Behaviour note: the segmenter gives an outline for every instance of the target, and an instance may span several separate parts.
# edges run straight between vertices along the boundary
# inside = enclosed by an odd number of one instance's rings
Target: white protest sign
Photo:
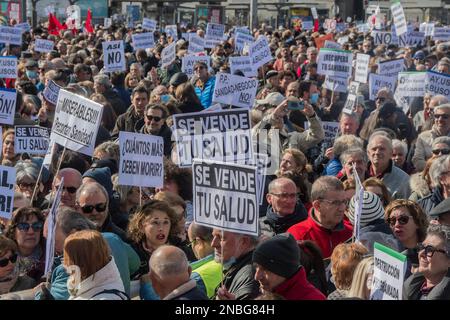
[[[323,48],[336,49],[342,49],[342,46],[338,43],[333,41],[327,40],[326,40],[324,45]]]
[[[195,223],[232,232],[258,236],[258,219],[257,178],[256,167],[251,166],[228,163],[208,161],[195,159],[192,168],[194,185],[193,190],[194,196],[193,203]]]
[[[258,153],[255,152],[254,155],[253,162],[245,164],[256,166],[257,174],[257,185],[258,193],[259,205],[262,205],[264,201],[264,196],[265,182],[267,173],[267,169],[269,165],[269,158],[266,154]]]
[[[357,97],[359,86],[359,82],[353,81],[350,84],[349,89],[349,93],[343,109],[342,112],[349,114],[352,114],[357,102]]]
[[[17,93],[15,89],[0,88],[0,124],[13,125],[16,106]]]
[[[358,53],[356,57],[355,75],[355,79],[354,80],[361,83],[367,83],[367,76],[369,71],[369,67],[370,55]]]
[[[356,186],[355,197],[354,201],[355,205],[354,223],[354,227],[353,234],[355,238],[356,241],[359,241],[360,235],[360,225],[364,193],[364,188],[360,180],[356,167],[355,163],[352,164],[353,170],[353,178],[355,182]]]
[[[104,56],[104,66],[105,72],[126,71],[126,60],[124,50],[124,44],[123,40],[119,40],[115,41],[106,41],[102,43],[103,50]]]
[[[371,289],[370,300],[402,300],[403,287],[405,274],[407,265],[407,260],[406,256],[376,242],[374,244],[374,269]]]
[[[434,27],[433,35],[432,36],[433,40],[438,41],[436,40],[445,41],[450,41],[450,28],[448,27]]]
[[[404,71],[405,69],[405,63],[403,58],[399,58],[399,59],[388,60],[379,62],[378,65],[377,73],[382,75],[386,75],[397,76],[398,73]]]
[[[56,84],[53,80],[49,80],[46,87],[44,88],[43,95],[46,100],[55,105],[57,104],[58,95],[61,88],[60,86]]]
[[[175,25],[168,25],[165,27],[165,31],[167,35],[172,37],[174,41],[174,42],[178,40],[178,35],[177,26]]]
[[[248,26],[243,26],[241,27],[236,27],[234,28],[234,32],[237,33],[241,32],[243,33],[250,34],[250,32],[248,28]]]
[[[250,117],[248,109],[230,109],[221,111],[194,113],[177,114],[173,115],[175,141],[177,145],[177,152],[178,166],[182,167],[191,166],[193,158],[218,160],[226,162],[245,163],[246,160],[253,159],[253,154]]]
[[[47,219],[48,223],[47,227],[48,229],[48,233],[46,241],[46,251],[45,262],[44,275],[49,278],[52,270],[55,253],[54,254],[55,248],[55,242],[56,220],[57,211],[61,201],[61,196],[63,191],[64,181],[64,177],[62,177],[58,188],[56,193]]]
[[[398,44],[398,37],[397,37],[391,32],[383,31],[379,31],[373,30],[370,35],[374,38],[374,42],[375,46],[381,45],[382,44],[386,45],[393,44]]]
[[[319,52],[317,73],[322,75],[335,76],[339,77],[346,78],[350,77],[352,72],[352,61],[353,55],[351,51],[340,50],[334,49],[321,48]]]
[[[206,39],[216,39],[221,41],[223,38],[225,31],[225,25],[221,24],[212,23],[208,23],[207,26],[205,36]]]
[[[346,30],[347,26],[347,24],[345,23],[336,23],[336,28],[335,26],[336,32],[342,32]]]
[[[345,36],[338,38],[337,41],[340,45],[342,45],[346,44],[349,40],[349,36]]]
[[[173,63],[175,61],[176,57],[176,42],[172,42],[171,44],[166,47],[162,50],[161,57],[162,67],[167,67]]]
[[[132,44],[135,50],[138,49],[144,49],[153,48],[155,44],[154,40],[154,36],[153,32],[149,32],[145,33],[142,33],[132,34]]]
[[[147,18],[143,18],[142,27],[142,28],[147,30],[152,31],[156,30],[157,22],[155,20]]]
[[[252,64],[255,69],[257,69],[273,59],[267,38],[265,36],[261,36],[250,46],[249,55],[252,59]]]
[[[42,52],[47,53],[52,51],[54,47],[54,42],[50,40],[40,39],[42,38],[37,38],[35,42],[35,45],[34,50],[38,52]]]
[[[314,7],[311,8],[311,13],[314,19],[318,19],[318,16],[317,9]]]
[[[380,75],[372,73],[370,73],[369,76],[369,99],[373,101],[375,101],[376,96],[379,90],[384,87],[388,88],[391,92],[394,92],[396,81],[397,83],[397,77],[395,76]]]
[[[16,179],[16,170],[14,167],[4,166],[0,166],[0,175],[1,179],[0,186],[0,218],[11,219],[12,214],[13,210],[14,190],[14,186]]]
[[[432,95],[443,95],[450,99],[450,75],[448,74],[440,73],[432,71],[427,71],[425,86],[426,92]]]
[[[424,46],[425,42],[425,33],[423,32],[409,31],[405,34],[404,34],[398,38],[399,46],[402,47],[415,46],[419,44]]]
[[[237,52],[242,52],[246,44],[249,45],[251,45],[254,41],[254,37],[251,35],[245,33],[239,32],[235,34],[235,48]]]
[[[214,91],[212,101],[245,108],[252,108],[258,85],[258,80],[225,73],[218,73],[216,76]]]
[[[192,54],[196,53],[203,52],[205,47],[205,39],[195,34],[190,34],[189,39],[189,41],[188,54]]]
[[[23,30],[22,28],[14,27],[0,26],[0,43],[10,44],[22,46],[22,36]]]
[[[59,92],[51,135],[51,140],[74,151],[82,153],[91,157],[94,150],[98,129],[102,118],[103,106],[98,103],[81,96],[74,94],[63,89],[62,88]]]
[[[239,70],[243,72],[245,76],[246,77],[250,78],[251,77],[257,77],[257,70],[254,69],[252,64],[251,57],[247,56],[237,56],[233,57],[229,57],[230,69],[231,74],[235,74],[236,71]]]
[[[25,32],[29,32],[31,29],[31,27],[29,23],[27,22],[23,22],[25,23],[16,24],[15,27],[18,28],[22,29]]]
[[[398,79],[397,83],[396,94],[402,97],[424,97],[425,93],[426,72],[400,72],[398,75]]]
[[[359,24],[356,26],[359,33],[365,33],[369,31],[370,30],[370,26],[366,23],[362,23],[364,24]]]
[[[159,188],[163,186],[164,176],[163,158],[164,156],[164,142],[162,137],[148,134],[134,133],[119,131],[120,162],[119,167],[119,184],[123,185],[145,187],[155,187]]]
[[[324,82],[322,86],[327,89],[333,91],[337,92],[346,93],[348,90],[348,78],[337,77],[331,76],[326,76]]]
[[[104,20],[104,28],[107,29],[110,27],[111,27],[112,23],[112,18],[105,17]]]
[[[185,73],[190,79],[194,74],[194,64],[197,62],[203,62],[207,64],[209,71],[210,69],[210,61],[211,57],[209,56],[203,56],[187,55],[182,58],[182,67],[181,71]]]
[[[400,1],[391,5],[391,10],[396,30],[397,35],[399,36],[407,32],[407,24],[402,5],[401,5]]]
[[[433,23],[427,23],[425,26],[424,30],[418,30],[424,32],[425,32],[425,36],[432,36],[434,33],[435,24]]]
[[[14,139],[15,143],[14,148],[16,154],[27,153],[33,155],[45,155],[48,149],[50,134],[50,129],[45,127],[35,126],[15,126],[15,135]]]
[[[214,48],[218,45],[222,43],[222,40],[217,39],[213,39],[207,38],[206,40],[205,38],[205,43],[204,47],[207,48]]]
[[[16,79],[17,77],[17,57],[13,56],[3,56],[5,57],[0,57],[0,78],[9,78]]]
[[[309,20],[304,20],[306,21],[302,21],[302,29],[305,30],[312,30],[314,26],[313,25],[313,21]]]

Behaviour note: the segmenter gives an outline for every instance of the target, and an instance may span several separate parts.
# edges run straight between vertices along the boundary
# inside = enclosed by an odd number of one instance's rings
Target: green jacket
[[[202,290],[210,299],[214,296],[216,287],[217,288],[220,283],[222,278],[222,265],[214,261],[213,255],[212,254],[200,260],[191,263],[192,273],[190,278],[196,280],[198,288]]]

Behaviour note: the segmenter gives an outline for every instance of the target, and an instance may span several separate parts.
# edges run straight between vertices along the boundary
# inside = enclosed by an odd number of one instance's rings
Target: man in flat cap
[[[450,226],[450,198],[447,198],[444,200],[430,211],[429,215],[431,219],[436,221],[439,224],[443,225]]]

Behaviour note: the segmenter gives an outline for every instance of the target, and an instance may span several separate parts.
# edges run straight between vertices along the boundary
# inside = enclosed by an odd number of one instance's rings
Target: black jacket
[[[140,120],[144,121],[143,120],[143,116],[138,115],[135,111],[133,105],[131,105],[125,113],[121,115],[117,118],[115,126],[112,132],[111,137],[114,140],[118,138],[119,134],[120,131],[133,132],[135,132],[136,123]]]
[[[447,272],[447,273],[439,284],[438,284],[425,296],[422,295],[421,289],[426,280],[423,274],[419,272],[413,274],[404,282],[403,299],[406,300],[450,300],[450,267]]]
[[[418,203],[426,214],[429,215],[430,211],[435,207],[441,202],[445,200],[442,191],[439,187],[432,190],[432,193],[427,196],[423,198],[418,200]]]
[[[270,236],[286,232],[291,226],[304,220],[308,218],[308,214],[306,209],[300,201],[297,201],[295,208],[293,213],[286,216],[282,217],[273,212],[273,209],[271,205],[268,206],[266,216],[260,219],[260,226],[261,232]]]
[[[177,105],[177,106],[182,113],[185,113],[200,112],[205,110],[201,104],[197,104],[193,102],[183,102]]]
[[[162,137],[164,142],[164,156],[165,156],[170,158],[171,154],[172,146],[172,130],[165,124],[163,124],[160,130],[156,135]],[[149,134],[151,134],[146,131],[146,128],[144,124],[144,119],[140,119],[142,120],[137,121],[135,125],[135,129],[134,131],[138,133]]]
[[[117,116],[124,114],[127,110],[128,106],[120,97],[117,92],[110,88],[106,91],[103,94],[107,100],[111,105]]]
[[[131,242],[130,241],[127,237],[126,232],[119,228],[118,226],[113,223],[111,217],[109,213],[100,231],[101,232],[110,232],[115,234],[121,238],[121,240],[127,243]]]

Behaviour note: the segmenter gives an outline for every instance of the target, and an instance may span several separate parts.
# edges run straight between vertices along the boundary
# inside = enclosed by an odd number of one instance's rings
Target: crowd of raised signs
[[[59,29],[54,20],[32,29],[25,24],[0,27],[0,121],[2,129],[0,179],[0,298],[19,299],[30,288],[34,299],[130,299],[132,281],[137,280],[141,300],[269,299],[306,300],[345,299],[386,299],[399,300],[450,299],[450,29],[438,22],[412,23],[406,21],[401,4],[392,5],[393,21],[387,21],[376,14],[363,24],[344,22],[337,16],[324,22],[314,14],[315,21],[289,29],[274,29],[264,24],[250,32],[247,28],[209,23],[205,29],[169,27],[156,32],[156,22],[146,18],[132,29],[114,23],[85,30]]]

